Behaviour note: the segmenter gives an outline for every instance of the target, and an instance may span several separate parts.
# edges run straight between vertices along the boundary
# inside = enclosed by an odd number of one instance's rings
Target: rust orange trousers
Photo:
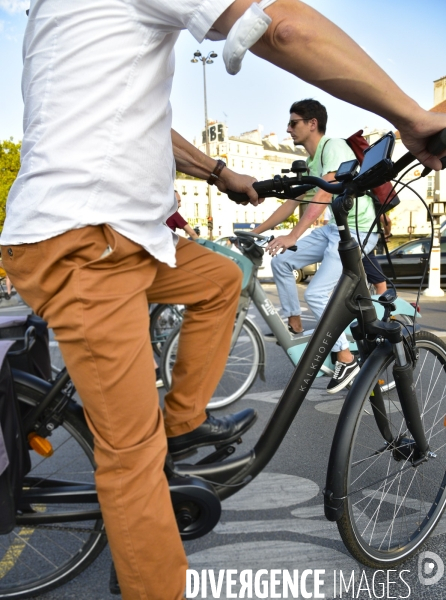
[[[137,244],[122,236],[106,225],[73,230],[42,242],[1,248],[4,265],[14,285],[22,297],[53,329],[66,365],[82,400],[87,420],[95,439],[96,484],[107,533],[124,600],[181,600],[184,594],[187,562],[175,520],[163,468],[166,454],[166,438],[191,431],[206,419],[205,408],[217,385],[226,363],[241,284],[241,271],[231,261],[192,242],[180,238],[177,248],[177,267],[173,269],[155,259]],[[148,302],[181,303],[187,305],[171,389],[165,399],[164,416],[159,406],[149,333]],[[102,256],[109,245],[111,252]]]

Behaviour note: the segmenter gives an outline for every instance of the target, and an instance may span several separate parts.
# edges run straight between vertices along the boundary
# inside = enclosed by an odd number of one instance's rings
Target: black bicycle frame
[[[353,206],[354,196],[347,192],[333,202],[333,212],[340,235],[339,252],[343,270],[339,281],[306,348],[271,417],[254,448],[240,457],[228,458],[222,462],[199,464],[176,464],[171,472],[172,476],[198,476],[212,484],[221,501],[234,494],[247,484],[265,468],[279,447],[317,375],[318,371],[340,335],[355,318],[362,324],[362,330],[384,332],[390,340],[393,335],[395,343],[401,339],[401,325],[396,322],[385,323],[378,321],[375,309],[368,290],[358,242],[351,236],[347,221],[348,213]],[[96,498],[95,486],[74,482],[57,482],[55,489],[29,490],[30,498],[45,496],[46,502],[67,502],[75,493],[77,502],[94,502]],[[42,406],[47,407],[56,394],[54,390],[45,399],[42,404],[31,411],[33,417],[42,413]],[[77,520],[100,514],[95,510],[90,514],[74,511],[72,519]],[[68,375],[64,375],[57,384],[57,391],[61,391]],[[384,423],[381,423],[383,438],[388,437]],[[28,515],[23,515],[22,523],[28,523]],[[334,512],[338,516],[340,507],[338,503]],[[423,446],[414,434],[415,440],[419,447]],[[61,514],[61,521],[66,520],[68,515]]]
[[[368,291],[358,242],[351,236],[347,221],[348,213],[355,199],[347,192],[333,202],[333,212],[340,235],[339,252],[343,270],[339,281],[326,307],[310,341],[266,426],[254,448],[249,452],[239,457],[229,458],[222,463],[201,465],[177,464],[174,469],[178,474],[199,476],[213,483],[220,498],[224,499],[234,494],[263,470],[278,449],[309,390],[321,366],[337,340],[355,317],[365,324],[370,324],[378,320],[376,312]],[[400,324],[392,323],[393,328],[398,328]],[[358,306],[358,297],[361,297],[361,307]]]

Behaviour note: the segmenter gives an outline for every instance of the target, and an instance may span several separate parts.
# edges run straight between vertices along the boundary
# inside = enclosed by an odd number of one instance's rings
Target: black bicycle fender
[[[14,382],[29,388],[32,390],[45,396],[48,394],[52,387],[52,383],[46,381],[29,373],[16,369],[11,369]],[[65,410],[69,410],[75,414],[82,422],[86,423],[84,412],[82,406],[72,399]]]

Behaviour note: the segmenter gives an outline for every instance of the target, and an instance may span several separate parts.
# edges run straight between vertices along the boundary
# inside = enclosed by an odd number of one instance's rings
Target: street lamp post
[[[193,63],[197,63],[201,61],[203,65],[203,74],[204,96],[205,127],[205,147],[206,155],[210,156],[209,138],[208,127],[207,104],[206,73],[206,64],[213,64],[213,59],[217,58],[218,55],[212,51],[207,56],[203,56],[200,51],[197,50],[194,54],[194,58],[190,60]],[[213,220],[212,212],[211,193],[210,185],[208,184],[207,192],[208,198],[208,231],[209,239],[212,240]]]
[[[423,292],[428,296],[440,297],[444,296],[444,292],[441,288],[441,252],[440,239],[441,235],[440,230],[440,219],[445,215],[446,203],[440,200],[440,172],[436,171],[435,175],[434,186],[435,184],[434,201],[429,207],[434,221],[434,230],[433,243],[431,251],[428,288]]]

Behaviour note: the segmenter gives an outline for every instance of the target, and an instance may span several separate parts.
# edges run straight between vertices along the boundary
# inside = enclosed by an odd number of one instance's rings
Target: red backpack
[[[377,187],[371,189],[369,194],[375,204],[375,208],[381,212],[386,212],[399,204],[400,200],[395,192],[391,183],[388,182]],[[363,136],[363,130],[360,130],[344,140],[352,150],[360,165],[362,165],[364,158],[364,151],[371,146]],[[323,165],[323,154],[326,144],[331,140],[327,140],[322,149],[321,158],[321,162]],[[386,208],[383,210],[383,205]]]

